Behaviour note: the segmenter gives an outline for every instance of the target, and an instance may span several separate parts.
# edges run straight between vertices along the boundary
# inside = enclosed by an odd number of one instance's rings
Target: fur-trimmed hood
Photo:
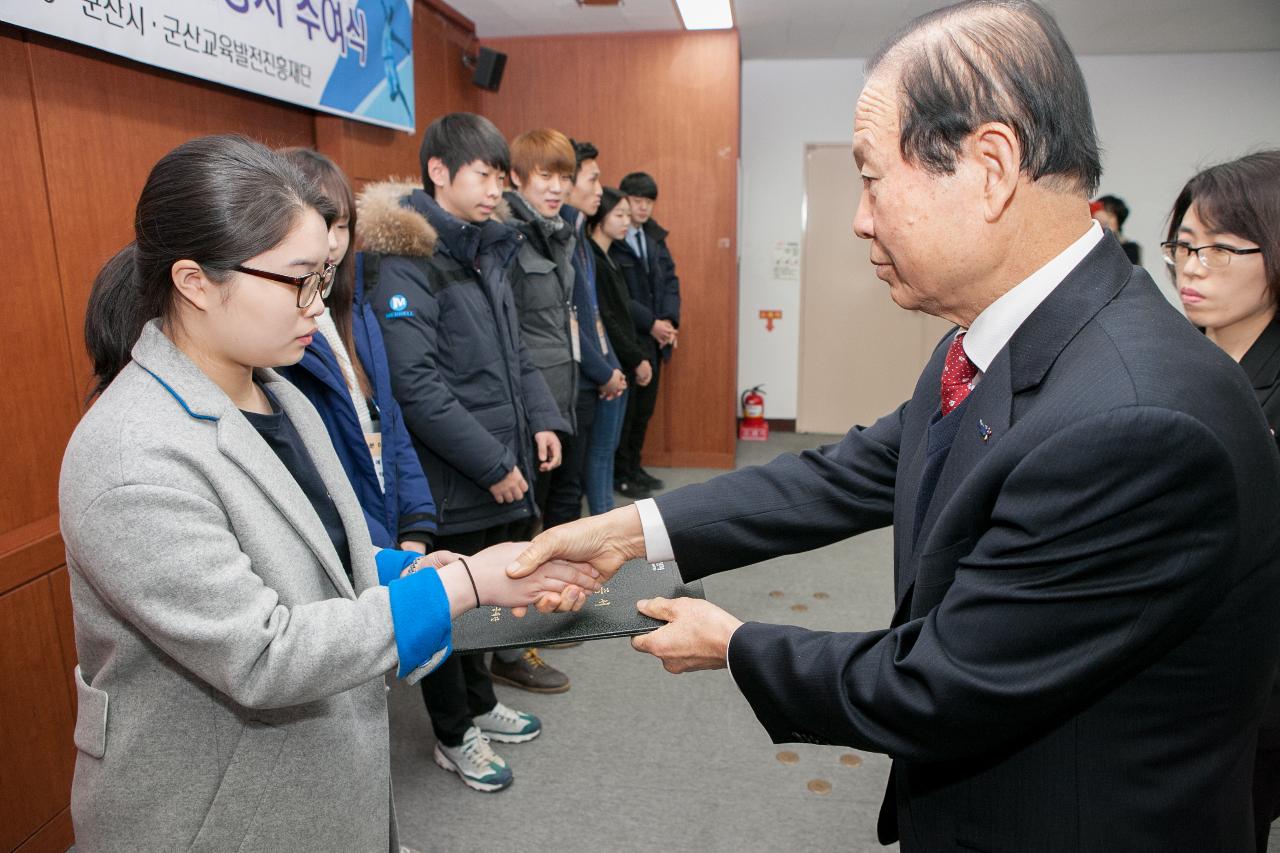
[[[429,257],[435,253],[439,235],[423,215],[403,202],[415,190],[421,189],[421,183],[408,180],[393,179],[388,181],[368,184],[357,196],[356,203],[358,220],[357,249],[379,254]]]
[[[422,214],[404,202],[414,191],[423,189],[421,183],[407,179],[391,179],[387,181],[368,184],[358,195],[356,201],[358,221],[357,249],[380,254],[429,257],[435,253],[439,238],[437,231]],[[490,218],[496,221],[509,224],[514,216],[506,199],[501,199]]]

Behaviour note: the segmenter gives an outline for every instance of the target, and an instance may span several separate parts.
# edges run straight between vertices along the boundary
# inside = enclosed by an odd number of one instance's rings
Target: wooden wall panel
[[[0,361],[5,382],[0,397],[0,420],[5,429],[4,489],[0,491],[0,532],[11,531],[56,514],[57,476],[63,449],[79,417],[80,408],[75,389],[47,195],[26,46],[17,30],[8,27],[0,28],[0,109],[5,118],[5,130],[0,135],[0,159],[6,174],[6,191],[0,209],[0,233],[6,234],[7,283],[0,291]]]
[[[4,756],[0,773],[0,849],[10,850],[21,844],[66,807],[75,750],[72,742],[73,720],[50,583],[47,578],[40,578],[0,598],[0,692],[0,708],[4,708],[4,724],[0,726],[0,756]]]
[[[536,127],[555,127],[575,138],[593,141],[601,151],[600,163],[606,183],[614,186],[628,171],[645,170],[660,184],[655,218],[672,233],[669,240],[682,285],[681,344],[662,379],[658,405],[645,446],[645,464],[733,467],[736,414],[736,215],[740,88],[738,33],[730,32],[650,33],[484,40],[484,44],[509,54],[505,76],[499,93],[481,93],[480,108],[510,137]]]
[[[88,390],[91,370],[81,342],[80,329],[92,279],[104,261],[132,238],[133,214],[138,195],[153,164],[172,148],[193,137],[218,133],[243,133],[271,145],[311,145],[315,141],[313,112],[189,78],[42,35],[29,34],[30,58],[39,113],[46,179],[76,372],[77,389]]]
[[[316,115],[317,147],[330,155],[358,185],[392,176],[416,178],[421,174],[418,152],[423,130],[438,116],[455,111],[476,111],[481,91],[470,83],[470,72],[463,64],[462,57],[474,44],[474,28],[468,21],[446,7],[420,0],[414,9],[414,82],[416,133],[412,134],[349,121],[338,117]]]

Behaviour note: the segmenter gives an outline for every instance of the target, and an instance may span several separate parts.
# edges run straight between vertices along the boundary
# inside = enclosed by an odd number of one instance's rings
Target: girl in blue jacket
[[[330,233],[330,262],[338,265],[331,296],[325,300],[328,309],[316,319],[322,333],[315,336],[298,364],[279,371],[303,392],[318,410],[363,509],[373,542],[382,547],[425,553],[430,550],[436,528],[436,509],[428,484],[392,393],[385,349],[379,326],[363,295],[357,255],[347,252],[356,227],[354,196],[346,178],[331,160],[318,152],[303,148],[288,148],[281,152],[335,202],[339,214]]]

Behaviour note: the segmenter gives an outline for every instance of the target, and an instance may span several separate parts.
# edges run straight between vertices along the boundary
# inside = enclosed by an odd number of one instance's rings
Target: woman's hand
[[[452,604],[458,602],[453,608],[455,615],[477,605],[509,607],[517,617],[524,615],[528,606],[552,594],[557,606],[552,609],[564,612],[580,610],[588,595],[599,588],[600,574],[590,564],[556,559],[548,561],[518,578],[510,578],[505,570],[529,545],[525,543],[505,543],[489,547],[465,559],[466,568],[459,559],[439,570]]]
[[[614,400],[626,390],[626,381],[625,376],[621,370],[614,369],[610,379],[606,384],[599,386],[599,398],[606,400]]]
[[[438,570],[444,566],[457,561],[460,555],[454,552],[446,550],[437,550],[418,559],[405,568],[401,575],[402,578],[424,568],[430,568]]]
[[[653,373],[651,364],[648,360],[644,360],[636,367],[636,381],[638,386],[643,387],[649,385],[652,380]]]

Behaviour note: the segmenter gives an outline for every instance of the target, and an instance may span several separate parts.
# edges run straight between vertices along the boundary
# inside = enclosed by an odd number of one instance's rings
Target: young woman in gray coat
[[[137,205],[134,242],[109,261],[95,281],[86,316],[86,339],[101,395],[72,435],[60,480],[61,525],[70,571],[79,664],[72,813],[79,850],[387,851],[397,849],[391,798],[384,674],[417,680],[450,654],[450,618],[480,603],[523,608],[549,591],[595,585],[590,575],[568,564],[547,567],[532,582],[508,580],[504,572],[516,546],[497,546],[468,558],[374,549],[359,505],[319,418],[305,398],[269,368],[300,359],[332,281],[326,219],[334,215],[327,201],[283,158],[244,137],[199,138],[172,151],[154,167]]]

